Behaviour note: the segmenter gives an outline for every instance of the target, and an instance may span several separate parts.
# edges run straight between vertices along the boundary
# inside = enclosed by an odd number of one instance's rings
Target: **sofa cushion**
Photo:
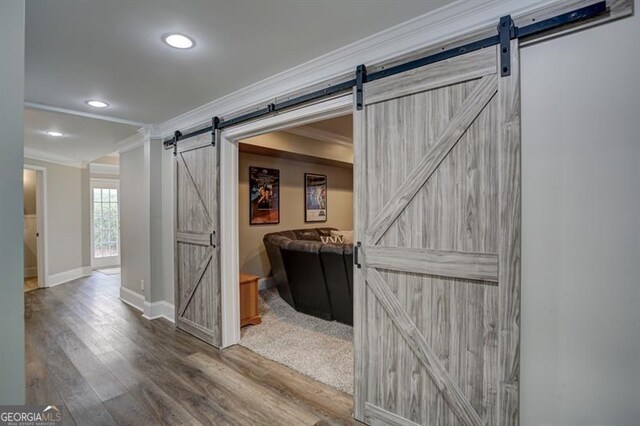
[[[353,304],[349,289],[349,284],[346,269],[344,262],[344,250],[346,246],[342,244],[330,244],[323,244],[320,250],[320,256],[322,263],[328,293],[331,304],[332,315],[333,319],[349,325],[353,325]]]
[[[289,287],[295,304],[295,309],[301,312],[328,320],[332,320],[331,305],[328,292],[326,286],[326,282],[319,253],[321,243],[308,241],[292,241],[285,249],[281,249],[281,253],[288,280]]]
[[[272,269],[272,273],[281,297],[298,311],[329,320],[333,319],[352,325],[353,310],[351,278],[347,269],[351,269],[352,255],[347,256],[345,252],[352,253],[352,247],[344,244],[324,244],[320,241],[321,237],[331,236],[331,232],[337,229],[327,227],[290,230],[266,234],[263,239]]]
[[[300,229],[294,231],[297,240],[320,241],[320,236],[317,230],[315,229]]]
[[[344,253],[344,248],[345,248],[343,244],[330,243],[326,243],[321,245],[320,250],[321,253],[328,253],[342,256]]]
[[[269,234],[265,235],[264,239],[263,239],[265,243],[268,243],[272,245],[280,247],[284,247],[292,241],[294,241],[294,240],[286,236],[276,233],[272,234]]]
[[[320,249],[323,245],[320,241],[304,240],[290,240],[284,248],[288,250],[292,250],[309,253],[319,253]]]
[[[266,234],[269,235],[277,235],[288,238],[293,240],[296,239],[297,239],[296,233],[292,230],[287,230],[283,231],[271,234]]]
[[[287,238],[276,235],[269,235],[264,238],[265,249],[271,265],[271,274],[275,281],[280,296],[290,305],[295,309],[295,302],[291,293],[281,253],[282,248],[285,247],[287,242],[292,241]]]

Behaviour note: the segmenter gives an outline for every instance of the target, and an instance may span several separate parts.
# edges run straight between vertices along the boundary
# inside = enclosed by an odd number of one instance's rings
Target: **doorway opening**
[[[221,134],[221,204],[228,207],[221,209],[221,243],[228,249],[221,252],[222,294],[222,338],[224,347],[239,344],[315,379],[348,393],[353,390],[353,304],[351,299],[353,206],[352,95],[329,100],[275,116],[226,129]],[[283,261],[281,249],[270,242],[288,239]]]
[[[47,286],[47,266],[45,238],[46,234],[46,169],[37,166],[25,165],[23,171],[23,205],[24,223],[23,227],[24,277],[24,291],[28,292]]]
[[[351,394],[353,382],[353,254],[353,174],[352,115],[350,114],[239,140],[239,249],[241,345],[317,380]]]
[[[24,288],[25,292],[31,291],[38,288],[38,270],[37,239],[38,235],[37,228],[37,210],[36,206],[37,194],[37,175],[36,171],[24,169],[23,173],[24,209]]]
[[[119,273],[120,259],[120,232],[119,209],[119,181],[115,179],[100,179],[92,178],[90,183],[91,189],[91,246],[92,268],[107,271],[114,270],[114,273]]]

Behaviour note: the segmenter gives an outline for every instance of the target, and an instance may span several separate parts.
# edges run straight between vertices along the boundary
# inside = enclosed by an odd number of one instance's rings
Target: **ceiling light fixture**
[[[105,108],[109,106],[109,104],[103,101],[97,100],[89,100],[85,101],[85,103],[90,106],[96,108]]]
[[[182,49],[188,49],[194,46],[195,42],[190,38],[184,35],[176,33],[170,33],[172,34],[167,34],[163,37],[163,41],[168,45],[175,48]]]
[[[60,137],[64,136],[63,133],[55,131],[47,131],[46,134],[53,137]]]

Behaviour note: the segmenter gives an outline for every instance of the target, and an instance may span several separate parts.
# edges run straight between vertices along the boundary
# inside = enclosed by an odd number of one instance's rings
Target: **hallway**
[[[237,346],[223,351],[217,350],[182,332],[175,330],[172,324],[162,319],[149,321],[141,317],[140,313],[118,300],[119,277],[94,273],[93,276],[55,287],[31,292],[25,295],[27,404],[64,406],[64,424],[356,424],[351,418],[352,402],[351,397]]]

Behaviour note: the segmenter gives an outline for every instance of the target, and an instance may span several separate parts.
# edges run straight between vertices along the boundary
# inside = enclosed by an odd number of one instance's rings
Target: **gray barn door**
[[[180,141],[177,146],[175,201],[176,208],[175,253],[175,309],[176,323],[177,327],[217,347],[221,347],[221,326],[220,265],[219,250],[217,246],[219,213],[219,185],[218,148],[212,144],[210,133]]]
[[[356,350],[355,417],[370,424],[475,425],[517,425],[519,413],[520,206],[520,110],[518,44],[512,41],[512,76],[500,77],[498,48],[489,48],[364,85],[364,109],[356,112],[356,198],[357,238],[361,243],[361,269],[355,268],[355,344]]]

